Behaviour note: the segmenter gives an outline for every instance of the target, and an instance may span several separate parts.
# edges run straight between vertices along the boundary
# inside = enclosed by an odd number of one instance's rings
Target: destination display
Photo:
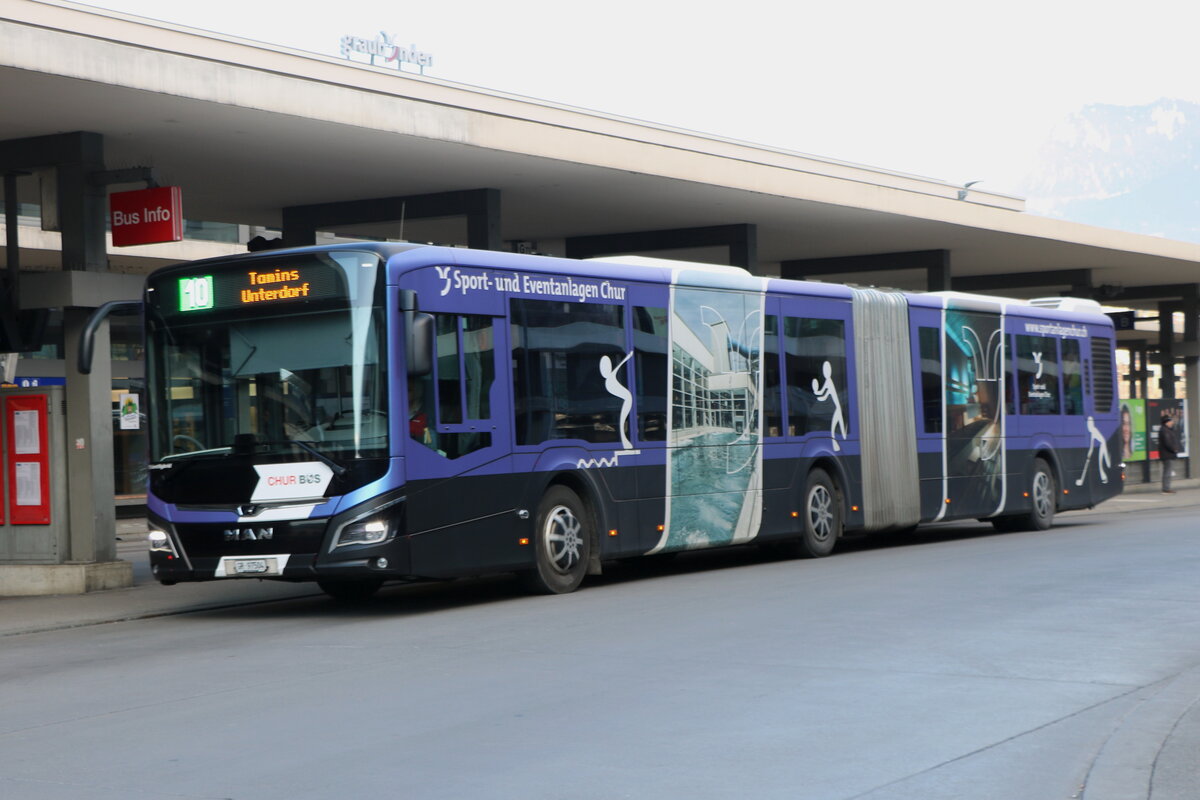
[[[175,275],[160,281],[154,290],[165,293],[154,298],[158,306],[166,313],[197,314],[243,308],[262,308],[303,302],[342,298],[346,296],[344,277],[340,270],[324,264],[311,262],[304,264],[274,265],[270,264],[234,270],[218,270],[183,276]]]

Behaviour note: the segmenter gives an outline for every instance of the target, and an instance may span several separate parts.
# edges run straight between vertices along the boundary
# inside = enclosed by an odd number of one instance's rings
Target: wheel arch
[[[828,455],[815,458],[804,475],[804,479],[799,485],[802,493],[805,490],[809,477],[813,471],[819,469],[825,472],[833,482],[838,501],[841,505],[843,526],[838,538],[845,533],[848,528],[848,507],[847,498],[848,476],[840,459]]]
[[[1043,444],[1035,448],[1030,463],[1031,471],[1039,459],[1045,461],[1048,465],[1055,482],[1054,500],[1056,510],[1061,510],[1062,487],[1066,485],[1064,479],[1061,462],[1053,448],[1047,444]]]
[[[545,494],[554,486],[562,486],[572,491],[582,502],[591,518],[590,547],[588,575],[601,575],[600,546],[600,531],[610,527],[605,510],[605,505],[598,500],[602,491],[597,481],[584,471],[576,470],[559,470],[545,474],[546,478],[541,484],[536,496],[531,498],[532,506],[536,508]]]

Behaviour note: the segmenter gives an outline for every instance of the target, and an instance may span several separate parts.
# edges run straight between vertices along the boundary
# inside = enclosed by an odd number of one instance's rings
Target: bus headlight
[[[175,549],[168,534],[163,530],[155,528],[149,528],[147,540],[150,552],[160,552],[169,554],[173,556],[176,555]]]
[[[382,542],[388,538],[389,530],[387,523],[380,519],[367,519],[346,524],[338,532],[334,541],[334,548],[350,545],[363,545],[376,544]]]

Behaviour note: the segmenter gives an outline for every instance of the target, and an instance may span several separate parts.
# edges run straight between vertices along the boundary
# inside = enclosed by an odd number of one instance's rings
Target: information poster
[[[1178,454],[1178,458],[1187,458],[1186,407],[1186,401],[1179,399],[1150,399],[1146,401],[1146,425],[1150,432],[1149,441],[1149,458],[1154,459],[1160,458],[1159,445],[1159,433],[1163,416],[1169,416],[1175,420],[1174,424],[1179,436],[1183,450]]]
[[[119,426],[121,430],[138,430],[140,427],[139,404],[139,398],[138,394],[132,393],[122,393],[119,395],[120,417],[120,424]]]
[[[43,394],[11,395],[0,399],[2,403],[6,445],[3,459],[7,468],[7,513],[9,525],[42,525],[50,523],[50,475],[48,427],[48,397]]]
[[[29,410],[13,410],[13,454],[18,455],[36,455],[40,453],[39,429],[40,412],[35,409]]]
[[[14,466],[16,487],[14,495],[15,506],[33,507],[43,505],[41,489],[42,484],[40,464],[36,462],[16,462]]]
[[[1121,431],[1122,459],[1125,462],[1143,461],[1148,459],[1148,449],[1146,415],[1146,401],[1142,399],[1124,399],[1120,401],[1121,407]]]

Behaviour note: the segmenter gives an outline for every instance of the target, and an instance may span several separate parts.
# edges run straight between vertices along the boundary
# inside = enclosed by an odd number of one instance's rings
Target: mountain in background
[[[1200,104],[1167,99],[1143,106],[1089,105],[1067,118],[1041,150],[1024,190],[1030,212],[1097,226],[1200,243]]]

